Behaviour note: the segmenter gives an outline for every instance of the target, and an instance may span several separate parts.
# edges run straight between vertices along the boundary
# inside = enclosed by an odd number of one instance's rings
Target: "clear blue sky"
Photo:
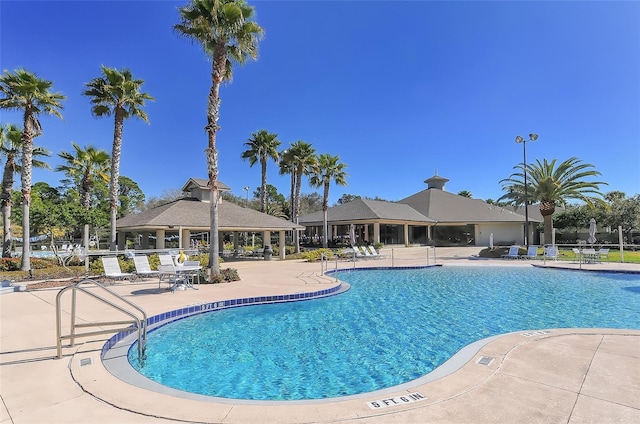
[[[258,22],[265,30],[258,60],[236,69],[232,83],[223,86],[219,138],[220,180],[230,186],[234,194],[244,196],[243,186],[260,186],[260,166],[250,167],[240,156],[251,133],[263,129],[278,134],[284,148],[298,139],[311,143],[319,153],[339,155],[349,174],[347,187],[331,186],[330,199],[332,205],[344,193],[398,200],[426,188],[423,180],[436,174],[450,179],[445,190],[455,193],[466,189],[482,200],[501,197],[500,180],[509,176],[523,157],[523,147],[514,142],[515,136],[538,132],[538,141],[527,144],[527,162],[542,158],[564,160],[574,156],[594,165],[608,184],[602,191],[621,190],[631,197],[640,191],[640,2],[594,1],[471,1],[254,1]],[[157,98],[146,107],[151,124],[133,120],[125,121],[121,173],[137,182],[148,198],[182,186],[189,177],[206,178],[204,125],[211,66],[198,46],[179,36],[171,28],[179,21],[177,9],[188,1],[0,1],[1,69],[25,68],[54,82],[54,90],[66,94],[64,120],[41,118],[44,133],[35,143],[54,152],[53,167],[60,163],[57,153],[72,150],[71,141],[111,151],[113,118],[93,118],[88,98],[81,95],[85,83],[100,75],[100,65],[131,69],[135,77],[146,81],[142,89]],[[278,175],[276,163],[269,162],[268,181],[288,197],[290,178]],[[34,180],[57,186],[62,175],[51,171],[35,171]],[[2,111],[0,122],[21,124],[21,115]],[[302,192],[313,192],[304,180]]]

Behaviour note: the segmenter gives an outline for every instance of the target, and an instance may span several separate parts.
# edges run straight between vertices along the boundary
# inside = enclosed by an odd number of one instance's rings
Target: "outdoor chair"
[[[590,248],[588,249],[583,249],[582,252],[583,257],[583,261],[587,263],[594,263],[598,261],[598,255],[594,248]]]
[[[135,277],[135,274],[129,273],[122,273],[117,257],[113,256],[111,257],[101,257],[105,275],[106,278],[114,281],[119,280],[127,279],[132,280],[133,277]]]
[[[582,252],[577,248],[572,248],[572,252],[574,253],[574,258],[575,262],[580,262],[581,260]]]
[[[519,254],[519,246],[511,246],[509,249],[509,250],[508,254],[502,255],[502,258],[509,259],[519,259],[521,258]]]
[[[379,254],[373,246],[374,245],[370,245],[369,244],[368,249],[374,259],[382,259],[386,257],[387,256]],[[365,250],[367,249],[365,248],[364,248]]]
[[[167,253],[159,253],[158,256],[160,263],[160,265],[169,265],[174,266],[175,264],[171,255]]]
[[[546,259],[548,259],[557,260],[559,256],[559,252],[557,247],[555,246],[550,246],[545,249],[545,255]]]
[[[184,275],[180,275],[176,270],[176,268],[173,264],[169,265],[164,265],[160,264],[158,269],[159,273],[159,290],[162,280],[166,277],[171,289],[172,293],[174,293],[180,284],[184,284],[186,276]]]
[[[598,257],[598,261],[601,262],[603,258],[606,258],[607,261],[609,261],[608,256],[610,248],[600,248],[597,252]]]
[[[153,276],[158,276],[159,271],[155,270],[151,270],[148,260],[148,257],[145,255],[135,255],[133,258],[136,270],[136,274],[142,278]]]
[[[372,259],[373,257],[373,256],[369,250],[364,246],[356,246],[355,249],[359,249],[365,259]]]
[[[529,246],[528,249],[527,254],[523,257],[526,259],[537,259],[538,257],[538,246]]]

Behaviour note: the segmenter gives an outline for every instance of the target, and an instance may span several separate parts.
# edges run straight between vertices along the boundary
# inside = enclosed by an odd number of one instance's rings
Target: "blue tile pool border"
[[[347,291],[350,287],[349,283],[340,282],[339,284],[331,288],[310,292],[306,292],[278,295],[258,296],[224,300],[187,306],[182,308],[166,312],[147,318],[146,324],[148,332],[180,319],[204,313],[239,307],[268,304],[310,300],[322,298],[339,294]],[[130,337],[135,330],[135,326],[131,326],[132,331],[122,331],[117,333],[106,341],[101,350],[101,359],[104,359],[107,352],[111,349],[118,343],[126,338]]]

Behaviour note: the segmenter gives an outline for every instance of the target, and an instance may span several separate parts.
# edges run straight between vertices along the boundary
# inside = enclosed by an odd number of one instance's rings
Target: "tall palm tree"
[[[63,94],[51,92],[53,82],[39,78],[36,74],[23,69],[18,69],[14,72],[6,71],[0,78],[0,109],[23,111],[22,149],[22,169],[21,173],[23,217],[23,250],[21,264],[21,271],[31,271],[30,258],[30,216],[31,190],[33,155],[33,139],[42,132],[38,116],[42,114],[55,116],[62,119],[61,111],[63,107],[61,101],[66,98]]]
[[[306,175],[310,175],[311,171],[316,164],[317,159],[315,154],[315,150],[310,143],[299,140],[290,145],[289,149],[284,153],[283,160],[284,164],[281,164],[281,174],[285,169],[292,174],[292,183],[293,189],[291,202],[292,206],[292,213],[291,218],[292,222],[298,223],[298,219],[300,211],[300,196],[302,176]],[[300,251],[298,231],[294,231],[294,243],[296,250],[296,254]]]
[[[248,159],[250,167],[259,162],[261,166],[261,202],[260,211],[265,212],[267,204],[267,162],[269,158],[277,162],[279,158],[278,147],[281,143],[277,138],[277,134],[270,133],[265,130],[261,130],[251,134],[251,138],[244,144],[249,148],[240,155],[244,159]]]
[[[129,69],[116,70],[118,69],[102,66],[102,76],[95,78],[84,85],[88,88],[82,93],[91,98],[92,114],[97,117],[114,115],[114,129],[111,159],[111,168],[109,186],[110,220],[110,250],[116,250],[116,224],[118,204],[119,184],[119,172],[124,120],[132,117],[140,119],[147,123],[149,122],[146,112],[142,109],[145,105],[145,101],[154,99],[150,94],[141,91],[144,80],[134,78]]]
[[[92,189],[98,181],[108,182],[110,178],[109,175],[109,168],[111,160],[109,155],[106,151],[97,149],[89,144],[83,149],[72,141],[74,152],[61,151],[58,156],[66,162],[62,165],[56,167],[56,171],[60,171],[65,173],[77,187],[82,206],[88,212],[91,207],[91,195]],[[85,221],[83,229],[84,233],[83,240],[88,240],[89,232],[89,224]]]
[[[2,209],[3,225],[2,257],[11,257],[11,223],[10,223],[12,203],[12,190],[14,182],[14,174],[22,172],[22,131],[16,126],[12,124],[8,124],[0,129],[0,157],[6,157],[6,160],[3,173],[2,188],[0,195],[0,205]],[[50,152],[46,149],[34,146],[33,151],[32,167],[38,168],[51,169],[47,163],[36,158],[43,156],[50,156]]]
[[[524,184],[524,174],[525,168],[523,162],[513,168],[520,170],[506,179],[501,180],[502,188],[506,193],[497,202],[505,200],[516,206],[525,205],[529,202],[540,202],[539,208],[544,220],[544,234],[549,241],[553,226],[553,215],[556,205],[565,206],[570,199],[577,199],[590,206],[604,202],[603,195],[599,190],[599,185],[607,185],[607,183],[598,181],[585,181],[584,178],[602,175],[590,164],[584,163],[573,156],[556,166],[557,160],[555,159],[550,162],[545,158],[542,162],[538,160],[534,163],[527,164],[526,169],[528,180],[526,191]],[[525,198],[525,191],[528,195],[528,199]]]
[[[219,254],[218,209],[219,190],[218,183],[218,153],[216,145],[216,133],[221,128],[218,124],[221,99],[219,95],[220,86],[224,80],[230,81],[232,74],[232,64],[244,64],[249,59],[257,59],[258,43],[263,34],[263,30],[254,20],[254,9],[241,0],[192,0],[189,4],[179,10],[181,22],[173,27],[178,33],[201,45],[206,54],[212,58],[211,86],[208,97],[207,122],[205,129],[208,139],[206,154],[211,204],[210,213],[210,253],[209,264],[212,277],[220,274],[218,259]]]
[[[62,151],[57,155],[65,161],[65,163],[56,167],[55,171],[64,173],[77,186],[83,209],[91,209],[91,195],[92,189],[97,181],[101,180],[105,182],[109,182],[109,167],[111,159],[108,153],[104,150],[100,150],[88,144],[84,149],[72,142],[74,152],[68,152]]]
[[[322,154],[318,156],[316,165],[314,166],[310,180],[311,185],[315,187],[324,187],[322,208],[323,212],[323,247],[328,248],[328,203],[330,184],[334,182],[339,185],[346,186],[346,180],[347,174],[345,170],[346,164],[340,162],[339,156],[334,156],[327,154]]]

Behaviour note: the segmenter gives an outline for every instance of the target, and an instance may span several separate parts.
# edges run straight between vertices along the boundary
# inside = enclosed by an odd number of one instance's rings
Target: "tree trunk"
[[[23,144],[22,165],[21,179],[22,183],[23,231],[23,243],[21,263],[21,271],[31,271],[30,260],[30,218],[29,216],[31,197],[32,166],[33,150],[33,140],[35,132],[33,127],[35,118],[31,111],[31,106],[27,106],[25,109],[22,140]]]
[[[322,205],[323,213],[323,237],[324,235],[323,246],[324,248],[328,248],[328,236],[329,238],[328,229],[328,207],[329,187],[329,183],[325,182],[324,186],[323,207]]]
[[[267,157],[260,157],[261,169],[261,209],[260,211],[264,213],[266,211],[267,197],[267,192],[266,194],[267,186]]]
[[[555,211],[555,202],[541,202],[539,208],[544,220],[544,224],[545,244],[551,244],[552,240],[553,222],[553,214]]]
[[[296,171],[293,169],[291,169],[291,182],[290,205],[290,220],[295,223],[296,222],[295,217],[295,195],[296,179],[297,181],[296,175]],[[299,254],[300,252],[299,234],[299,230],[293,230],[293,242],[295,249],[295,253]]]
[[[119,186],[119,170],[121,151],[124,116],[124,109],[119,106],[116,109],[115,113],[114,136],[112,150],[112,161],[111,165],[110,188],[110,250],[113,251],[117,250],[116,226]]]
[[[209,257],[210,277],[215,277],[221,274],[218,259],[219,255],[218,212],[218,201],[219,197],[218,180],[218,154],[216,144],[216,133],[220,128],[217,123],[219,118],[219,112],[221,101],[219,97],[219,89],[226,60],[221,60],[220,55],[224,54],[224,50],[220,51],[220,46],[218,45],[215,52],[212,68],[212,84],[208,98],[207,119],[207,126],[205,127],[208,137],[208,145],[206,152],[210,194],[210,253]],[[223,68],[215,68],[217,63]]]
[[[2,257],[6,258],[11,257],[11,222],[10,222],[12,202],[12,189],[14,181],[13,176],[15,172],[15,167],[14,156],[10,155],[7,159],[3,174],[2,191],[0,194],[0,205],[2,209],[3,226]]]

